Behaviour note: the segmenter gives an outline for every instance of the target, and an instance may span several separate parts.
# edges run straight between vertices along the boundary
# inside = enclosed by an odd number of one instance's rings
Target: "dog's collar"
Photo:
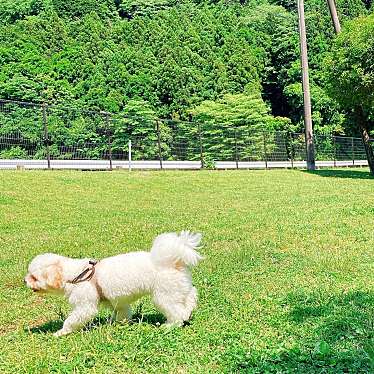
[[[95,266],[97,265],[98,261],[99,260],[89,260],[89,265],[91,266],[87,268],[83,271],[71,281],[68,281],[68,283],[75,284],[82,282],[91,280],[95,273]]]

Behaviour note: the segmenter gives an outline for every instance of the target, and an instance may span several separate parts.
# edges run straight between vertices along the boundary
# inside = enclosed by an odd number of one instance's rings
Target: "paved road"
[[[266,163],[263,161],[239,162],[237,166],[235,161],[217,161],[215,165],[217,169],[248,169],[283,168],[306,168],[306,161],[296,161],[292,163],[289,161],[270,161]],[[51,169],[68,169],[91,170],[105,170],[110,168],[109,160],[51,160]],[[46,160],[14,160],[0,159],[0,169],[14,169],[18,168],[33,169],[47,169],[48,165]],[[132,161],[130,166],[128,161],[113,161],[112,164],[113,169],[131,169],[147,169],[160,169],[160,161]],[[316,161],[316,167],[337,167],[364,166],[368,165],[366,160],[355,160],[353,164],[351,159],[346,161]],[[163,169],[200,169],[200,161],[163,161],[162,164]]]

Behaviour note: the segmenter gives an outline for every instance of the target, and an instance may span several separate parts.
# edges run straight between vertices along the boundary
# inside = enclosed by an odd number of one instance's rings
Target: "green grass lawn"
[[[0,171],[0,373],[90,372],[95,373],[163,373],[284,372],[301,373],[374,372],[374,181],[365,169],[310,172],[288,170],[268,171],[129,172]],[[162,318],[147,298],[137,304],[133,324],[108,324],[109,312],[104,310],[86,329],[63,338],[52,337],[70,308],[64,299],[54,296],[43,298],[34,294],[22,284],[29,260],[37,254],[51,251],[70,256],[99,258],[123,252],[148,249],[157,233],[183,229],[199,231],[204,234],[204,246],[200,251],[206,258],[193,272],[194,283],[199,291],[199,303],[190,325],[183,328],[167,329],[156,325]]]

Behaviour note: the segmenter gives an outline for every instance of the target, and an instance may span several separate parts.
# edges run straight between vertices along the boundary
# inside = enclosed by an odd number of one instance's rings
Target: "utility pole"
[[[327,0],[329,8],[335,31],[336,34],[340,33],[341,29],[339,20],[337,12],[335,0]]]
[[[307,164],[307,170],[315,170],[315,162],[314,147],[313,132],[311,114],[311,108],[310,89],[309,84],[308,61],[307,53],[306,30],[305,25],[304,4],[304,0],[298,0],[298,22],[299,26],[300,46],[301,59],[302,75],[302,80],[304,108],[305,137],[306,146]]]

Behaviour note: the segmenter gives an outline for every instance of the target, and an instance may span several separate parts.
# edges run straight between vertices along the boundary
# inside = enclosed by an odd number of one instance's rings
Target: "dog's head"
[[[35,292],[50,292],[55,291],[61,289],[63,281],[62,266],[62,256],[50,253],[39,255],[34,258],[29,265],[27,274],[25,278],[25,282],[27,286]]]

